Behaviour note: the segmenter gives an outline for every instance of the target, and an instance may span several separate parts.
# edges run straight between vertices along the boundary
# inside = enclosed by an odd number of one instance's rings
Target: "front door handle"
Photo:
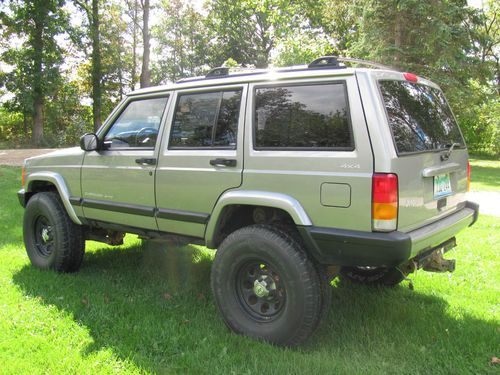
[[[138,164],[145,165],[155,165],[156,163],[156,158],[139,158],[134,161]]]
[[[237,160],[235,159],[228,159],[216,158],[218,159],[213,159],[209,161],[210,165],[214,166],[223,167],[235,167],[237,163]]]

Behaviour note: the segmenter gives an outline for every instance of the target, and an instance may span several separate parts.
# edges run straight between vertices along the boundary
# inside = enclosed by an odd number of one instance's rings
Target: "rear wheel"
[[[235,332],[283,346],[295,346],[307,339],[317,327],[321,315],[322,297],[319,277],[314,265],[298,243],[285,233],[271,226],[265,225],[253,225],[235,231],[224,240],[217,252],[212,269],[211,282],[217,306],[227,326]]]
[[[29,200],[25,210],[23,224],[23,233],[26,250],[32,264],[36,267],[44,269],[52,269],[63,272],[73,272],[78,270],[83,260],[85,242],[82,227],[72,222],[67,214],[63,205],[56,192],[42,192],[36,194]]]
[[[405,275],[396,267],[368,267],[370,266],[363,267],[343,267],[341,270],[341,277],[345,278],[352,282],[370,285],[395,286],[405,279]]]

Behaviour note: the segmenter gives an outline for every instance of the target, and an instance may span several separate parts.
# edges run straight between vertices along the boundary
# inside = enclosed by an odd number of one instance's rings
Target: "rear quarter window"
[[[268,87],[259,87],[255,91],[254,130],[254,146],[256,150],[262,149],[287,150],[293,149],[302,150],[353,150],[354,147],[345,82],[336,83],[305,85],[284,85]]]

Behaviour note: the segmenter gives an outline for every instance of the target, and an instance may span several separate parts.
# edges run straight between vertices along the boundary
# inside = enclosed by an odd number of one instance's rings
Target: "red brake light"
[[[22,173],[21,178],[22,187],[24,187],[25,183],[25,168],[23,165],[22,169]]]
[[[389,231],[396,230],[398,214],[398,177],[394,174],[377,173],[373,175],[372,182],[372,217],[373,229],[377,231]]]
[[[418,76],[412,73],[406,73],[408,72],[404,73],[403,72],[404,78],[408,81],[413,82],[417,82],[418,80]]]

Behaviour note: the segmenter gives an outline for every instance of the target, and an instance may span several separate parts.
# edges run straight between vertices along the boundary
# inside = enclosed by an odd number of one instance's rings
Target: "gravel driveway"
[[[57,149],[5,149],[0,151],[0,165],[22,166],[24,159],[29,157],[41,155],[53,151]]]

